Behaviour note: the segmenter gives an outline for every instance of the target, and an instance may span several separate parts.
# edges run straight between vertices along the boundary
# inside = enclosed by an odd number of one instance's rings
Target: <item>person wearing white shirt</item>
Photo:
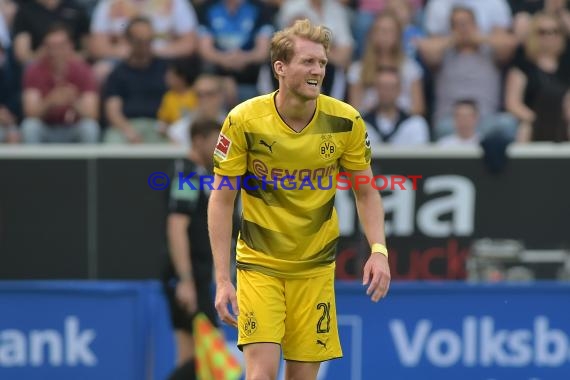
[[[401,91],[401,80],[399,70],[392,68],[382,68],[378,70],[376,78],[376,89],[378,93],[378,104],[375,110],[363,116],[371,144],[389,144],[393,146],[410,146],[428,144],[430,140],[428,123],[423,117],[415,115],[410,115],[397,106],[397,100]]]
[[[430,35],[442,35],[449,34],[451,30],[450,17],[452,9],[457,6],[464,7],[468,7],[472,9],[479,29],[483,34],[487,34],[494,30],[499,29],[506,31],[509,30],[513,22],[512,10],[506,0],[430,0],[425,7],[424,22],[424,29]]]
[[[453,121],[454,119],[454,133],[443,137],[438,140],[437,145],[441,147],[479,146],[480,141],[480,137],[477,131],[477,127],[479,122],[479,118],[477,106],[474,100],[458,100],[454,106]]]
[[[277,23],[281,29],[291,24],[293,20],[298,19],[307,18],[316,24],[322,24],[332,30],[334,35],[332,48],[328,57],[331,63],[344,69],[348,68],[352,60],[353,48],[355,43],[350,26],[350,15],[347,8],[337,0],[290,0],[283,3],[277,16]]]

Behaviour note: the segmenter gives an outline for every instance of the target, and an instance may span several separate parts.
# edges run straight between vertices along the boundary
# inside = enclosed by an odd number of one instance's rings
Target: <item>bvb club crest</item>
[[[247,312],[245,316],[245,322],[243,327],[244,333],[248,336],[252,335],[256,330],[257,328],[257,321],[253,312]]]
[[[320,157],[324,160],[328,160],[334,157],[336,151],[336,147],[332,138],[332,134],[323,134],[321,137],[322,140],[320,145],[319,148]]]

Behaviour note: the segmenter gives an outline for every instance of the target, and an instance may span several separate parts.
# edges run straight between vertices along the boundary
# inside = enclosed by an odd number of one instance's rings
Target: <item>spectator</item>
[[[197,102],[195,93],[191,87],[193,81],[185,67],[184,62],[180,61],[169,64],[166,74],[166,82],[168,90],[162,99],[160,107],[158,111],[159,129],[161,133],[166,134],[170,125],[178,121],[193,111],[196,106]]]
[[[162,99],[167,90],[165,78],[168,62],[153,55],[152,46],[154,33],[151,22],[148,18],[138,17],[131,20],[125,31],[130,53],[128,58],[117,65],[106,80],[104,102],[105,113],[110,125],[105,135],[105,143],[165,143],[169,140],[159,131],[157,115]]]
[[[388,0],[386,9],[392,12],[397,16],[402,28],[402,41],[404,49],[408,57],[415,59],[417,58],[416,53],[416,48],[413,42],[415,39],[425,37],[425,34],[422,28],[418,26],[414,23],[414,7],[411,0]]]
[[[424,117],[411,115],[406,112],[399,107],[397,101],[401,91],[401,82],[399,70],[392,68],[382,68],[376,72],[376,88],[378,99],[378,104],[375,110],[363,116],[363,120],[366,122],[369,139],[372,144],[385,143],[396,146],[405,146],[426,144],[430,142],[429,132],[429,127]]]
[[[349,103],[363,113],[367,113],[376,107],[378,93],[375,87],[376,71],[379,66],[388,66],[397,68],[400,72],[402,86],[398,100],[398,106],[407,113],[422,115],[425,111],[425,104],[422,79],[423,71],[419,64],[414,60],[406,56],[403,49],[402,36],[402,29],[397,17],[391,12],[383,12],[377,16],[370,31],[362,60],[354,62],[351,66],[348,73],[349,91]]]
[[[457,101],[454,106],[454,133],[443,137],[438,140],[437,145],[443,147],[478,146],[480,141],[479,135],[477,130],[479,122],[478,110],[476,102],[469,99]]]
[[[30,1],[21,2],[16,13],[13,27],[14,43],[14,51],[17,59],[21,64],[26,65],[41,54],[40,48],[45,35],[48,30],[54,23],[63,24],[69,29],[71,34],[73,43],[76,51],[81,52],[85,51],[87,47],[89,30],[89,19],[87,14],[84,9],[77,4],[74,0],[28,0]]]
[[[453,132],[453,106],[458,100],[470,98],[476,101],[482,123],[482,134],[487,133],[489,129],[502,128],[514,138],[515,122],[507,115],[498,114],[500,109],[501,77],[501,65],[509,61],[516,44],[516,39],[511,35],[501,32],[494,32],[484,35],[479,32],[473,11],[469,8],[457,7],[451,12],[452,33],[446,36],[430,37],[416,42],[422,59],[432,71],[435,81],[435,105],[433,123],[436,139]]]
[[[548,135],[543,128],[553,128],[561,123],[562,100],[570,85],[570,52],[568,41],[563,32],[563,27],[559,18],[544,12],[539,12],[533,16],[528,34],[524,44],[519,50],[513,66],[508,73],[506,82],[505,101],[506,109],[520,121],[519,141],[524,141],[549,139]],[[556,120],[548,119],[546,123],[544,118],[556,116]],[[552,115],[543,114],[548,110]]]
[[[8,29],[8,30],[12,30],[13,22],[16,13],[18,8],[18,6],[14,0],[0,0],[0,14],[2,14],[4,18],[4,22]]]
[[[193,87],[193,91],[197,99],[197,106],[177,122],[170,126],[168,133],[169,138],[174,142],[178,144],[190,147],[191,141],[188,137],[189,135],[189,126],[197,120],[201,119],[216,120],[222,124],[227,113],[224,95],[224,82],[222,78],[218,76],[210,74],[202,74],[196,80]]]
[[[509,3],[513,16],[514,14],[513,27],[516,27],[516,16],[520,13],[533,14],[543,9],[544,5],[544,0],[508,0]]]
[[[252,0],[217,0],[205,8],[201,22],[200,45],[201,55],[207,66],[212,67],[215,74],[233,78],[237,87],[237,92],[235,102],[240,102],[258,95],[257,84],[261,67],[267,60],[269,56],[269,42],[274,29],[265,7],[259,2]]]
[[[341,4],[338,0],[289,0],[283,4],[278,15],[278,26],[282,28],[292,24],[296,19],[307,18],[314,24],[320,24],[324,25],[333,31],[333,44],[330,52],[328,56],[330,64],[343,70],[347,69],[352,61],[354,41],[350,27],[350,17],[347,8]]]
[[[15,87],[16,81],[13,74],[11,58],[11,44],[9,32],[2,13],[0,11],[0,143],[4,142],[13,143],[18,142],[19,138],[15,108],[16,103],[15,98],[16,91]]]
[[[25,143],[55,142],[60,143],[73,142],[98,143],[100,130],[97,122],[99,105],[98,91],[95,78],[90,66],[81,59],[77,57],[74,51],[71,34],[65,24],[52,24],[46,33],[41,47],[45,52],[40,59],[30,64],[24,72],[23,89],[23,106],[25,119],[22,123],[22,135]]]
[[[411,24],[415,23],[423,7],[423,0],[398,0],[394,1],[388,0],[342,0],[343,3],[354,4],[355,13],[352,19],[352,28],[356,43],[355,57],[361,57],[366,41],[366,37],[371,26],[372,25],[377,14],[394,6],[394,5],[399,6],[400,3],[411,7]]]
[[[101,0],[97,5],[94,11],[91,23],[91,36],[90,55],[96,60],[95,69],[100,80],[104,79],[118,61],[126,59],[129,53],[129,44],[124,37],[125,28],[131,19],[138,17],[145,17],[149,19],[155,32],[152,42],[153,53],[156,57],[168,59],[178,59],[193,56],[197,51],[197,16],[193,6],[188,0],[163,0],[159,1],[147,0]]]
[[[479,31],[484,35],[494,32],[506,32],[511,28],[512,22],[512,12],[507,0],[429,0],[426,5],[424,15],[424,30],[430,35],[448,35],[452,30],[452,26],[450,23],[450,17],[453,9],[457,7],[467,8],[472,10]]]
[[[542,12],[550,14],[560,20],[566,36],[570,36],[570,12],[569,8],[570,4],[567,0],[551,0],[529,1],[518,3],[513,9],[514,18],[513,27],[515,34],[521,42],[525,40],[529,30],[532,17],[535,13]]]

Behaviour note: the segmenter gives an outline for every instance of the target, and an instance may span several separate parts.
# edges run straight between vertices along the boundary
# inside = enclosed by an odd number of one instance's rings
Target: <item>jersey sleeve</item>
[[[365,170],[370,166],[371,158],[371,144],[367,133],[365,124],[361,116],[359,114],[353,122],[353,127],[348,137],[346,148],[340,159],[340,163],[343,168],[347,170]]]
[[[214,173],[219,175],[228,176],[239,176],[245,174],[247,167],[247,145],[244,130],[244,124],[241,116],[236,112],[231,112],[226,118],[223,124],[214,152],[213,161],[214,159]]]

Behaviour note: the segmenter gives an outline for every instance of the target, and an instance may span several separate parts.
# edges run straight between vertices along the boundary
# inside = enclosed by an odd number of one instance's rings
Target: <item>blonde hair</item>
[[[559,19],[553,15],[542,11],[541,11],[534,14],[532,18],[529,33],[524,43],[525,53],[526,57],[532,62],[536,62],[541,49],[540,47],[541,43],[539,36],[540,22],[546,18],[555,22],[560,34],[558,50],[559,56],[564,51],[565,45],[564,27]]]
[[[399,69],[401,66],[405,58],[405,53],[402,45],[402,35],[403,31],[402,26],[397,16],[392,11],[385,11],[378,14],[375,19],[369,30],[367,41],[362,59],[361,82],[364,86],[372,86],[376,77],[376,73],[379,67],[377,60],[377,53],[373,35],[376,27],[382,19],[387,19],[392,20],[397,29],[396,31],[398,38],[390,52],[391,58],[394,58],[394,68]]]
[[[329,53],[332,41],[332,31],[328,28],[322,25],[314,25],[307,19],[296,20],[293,25],[280,31],[276,32],[271,41],[270,51],[271,67],[274,72],[274,62],[279,61],[289,63],[294,54],[295,42],[295,38],[305,39],[323,45],[327,54]],[[275,71],[274,73],[275,78],[277,78]]]

